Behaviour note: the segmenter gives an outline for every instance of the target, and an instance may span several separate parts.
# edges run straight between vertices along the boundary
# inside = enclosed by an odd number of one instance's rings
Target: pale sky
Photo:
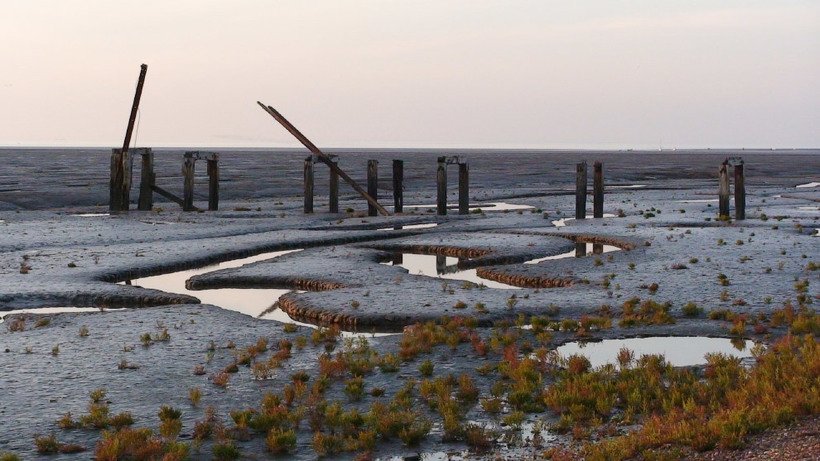
[[[145,147],[184,146],[288,147],[300,145],[255,103],[259,100],[274,107],[320,147],[476,147],[525,148],[820,147],[820,0],[636,0],[632,1],[566,0],[348,0],[0,0],[0,146],[121,146],[141,63],[149,66],[134,145]]]

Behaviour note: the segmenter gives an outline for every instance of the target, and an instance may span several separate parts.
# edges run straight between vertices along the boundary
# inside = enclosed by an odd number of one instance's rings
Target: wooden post
[[[121,202],[121,194],[123,179],[123,174],[122,149],[112,149],[110,164],[109,206],[109,211],[119,211],[122,209]]]
[[[459,215],[465,215],[469,214],[469,167],[467,162],[459,163]]]
[[[194,178],[196,158],[194,152],[186,152],[184,155],[182,170],[184,184],[183,197],[183,211],[195,211],[195,208],[193,204],[194,192]]]
[[[593,218],[603,218],[604,185],[603,178],[603,168],[601,162],[594,162],[593,187]]]
[[[129,146],[138,110],[147,70],[147,65],[142,63],[140,73],[130,114],[124,141],[123,146],[123,152],[127,152]]]
[[[209,205],[208,209],[211,211],[218,211],[219,191],[219,173],[218,154],[213,154],[212,157],[207,159],[207,172],[209,179]]]
[[[130,152],[119,149],[112,149],[111,164],[110,189],[110,197],[109,211],[128,211],[130,203],[130,192],[131,186],[133,161]]]
[[[147,71],[147,64],[142,64],[140,73],[130,114],[122,149],[112,151],[111,166],[110,191],[110,198],[109,211],[128,211],[130,203],[131,174],[133,162],[128,150],[135,122],[145,78]]]
[[[581,162],[576,165],[576,196],[575,219],[585,219],[587,183],[587,166],[586,162]]]
[[[378,160],[368,160],[367,167],[367,192],[376,202],[378,199]],[[375,205],[371,203],[368,203],[368,216],[377,216],[378,211]]]
[[[735,212],[736,220],[745,220],[745,190],[744,167],[742,161],[734,166],[735,187],[734,191],[735,201]]]
[[[403,160],[394,159],[392,164],[393,166],[392,173],[393,171],[393,188],[394,210],[394,214],[403,212]]]
[[[339,176],[335,169],[331,169],[329,177],[329,213],[339,213]],[[338,161],[335,159],[330,160],[335,163]]]
[[[437,215],[447,215],[447,180],[446,161],[446,157],[438,157],[437,170]]]
[[[313,155],[307,156],[304,161],[304,213],[308,214],[313,213],[314,179],[314,168]]]
[[[719,171],[719,216],[722,218],[728,218],[730,213],[729,208],[729,185],[728,166],[728,162],[724,161],[720,166]]]
[[[436,255],[436,271],[437,275],[447,274],[446,260],[446,256],[442,255]]]
[[[392,263],[394,266],[398,266],[402,264],[403,264],[403,255],[404,254],[399,251],[393,253],[392,258]]]
[[[154,158],[152,149],[149,148],[145,149],[137,149],[141,155],[141,178],[138,205],[138,210],[147,211],[152,210],[153,204],[153,192],[151,188],[155,183],[154,164]]]

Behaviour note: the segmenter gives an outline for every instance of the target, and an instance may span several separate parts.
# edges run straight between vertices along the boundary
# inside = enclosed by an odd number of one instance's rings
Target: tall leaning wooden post
[[[738,160],[734,167],[734,174],[735,184],[734,188],[735,204],[735,220],[745,220],[745,189],[744,166],[742,160]]]
[[[186,152],[184,155],[182,170],[184,186],[183,187],[183,211],[195,211],[195,208],[193,204],[194,192],[194,179],[196,156],[196,152]]]
[[[112,151],[111,166],[110,189],[110,198],[109,211],[126,211],[129,209],[132,159],[128,151],[135,122],[139,106],[141,96],[147,71],[147,65],[142,63],[140,73],[130,114],[122,149],[117,152],[117,150]]]
[[[728,165],[728,161],[724,161],[720,166],[719,171],[719,218],[728,219],[730,211],[729,208],[729,184]]]
[[[459,215],[465,215],[469,214],[469,167],[466,161],[458,163],[459,169]]]
[[[138,210],[144,211],[148,211],[152,210],[153,204],[153,194],[152,187],[155,183],[154,162],[153,150],[150,147],[145,149],[138,149],[141,156],[141,178],[138,205]]]
[[[367,164],[367,192],[374,200],[378,201],[378,161],[370,159]],[[378,216],[378,209],[372,204],[368,203],[368,216]]]
[[[586,215],[586,203],[587,181],[587,165],[585,161],[576,164],[576,195],[575,218],[578,219],[585,219]]]
[[[438,157],[437,164],[437,215],[447,215],[447,180],[446,161],[446,157]]]
[[[219,165],[218,163],[219,155],[215,153],[209,156],[207,160],[207,172],[209,179],[209,205],[208,209],[211,211],[218,211],[219,191]]]
[[[329,182],[329,213],[339,213],[339,176],[335,169],[330,169]],[[337,159],[331,156],[330,161],[337,165]]]
[[[403,169],[404,164],[403,160],[394,159],[392,163],[393,198],[394,200],[394,214],[403,212]]]
[[[314,166],[313,155],[307,156],[304,161],[304,213],[308,214],[313,213],[314,179]]]
[[[604,187],[602,163],[598,161],[594,162],[593,185],[593,218],[603,218]]]

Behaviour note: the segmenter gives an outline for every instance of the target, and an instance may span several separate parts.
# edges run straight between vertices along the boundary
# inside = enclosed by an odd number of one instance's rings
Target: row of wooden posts
[[[458,156],[442,157],[437,158],[437,171],[436,175],[437,189],[436,211],[438,215],[447,215],[447,166],[453,164],[458,165],[458,214],[464,215],[469,213],[469,166],[465,159]],[[314,213],[314,164],[319,163],[327,163],[316,155],[311,155],[304,159],[304,213]],[[394,213],[403,213],[404,161],[396,159],[392,163],[392,178]],[[378,161],[370,159],[367,163],[367,195],[378,201]],[[339,175],[333,167],[330,171],[329,186],[329,213],[339,213],[338,197]],[[369,202],[368,207],[368,216],[376,216],[378,212],[377,208]],[[338,157],[334,155],[325,155],[335,165],[338,161]]]
[[[156,175],[154,171],[154,156],[152,148],[136,148],[131,150],[113,149],[111,157],[110,196],[109,211],[128,211],[130,206],[130,194],[132,182],[133,160],[133,155],[139,155],[141,159],[141,180],[139,189],[138,210],[150,211],[153,206],[153,193],[157,193],[178,204],[186,211],[198,211],[194,205],[194,187],[195,165],[197,160],[207,160],[207,174],[209,178],[208,199],[208,210],[214,211],[218,209],[219,194],[219,154],[214,152],[194,151],[188,151],[184,153],[182,166],[183,184],[183,194],[182,198],[156,185]]]
[[[153,193],[157,193],[182,206],[184,211],[199,210],[194,205],[194,181],[196,160],[206,160],[209,181],[208,194],[208,210],[217,210],[219,198],[219,154],[214,152],[188,151],[184,153],[182,166],[183,184],[183,194],[182,198],[156,185],[156,175],[154,171],[154,155],[152,148],[136,148],[124,152],[120,149],[113,149],[111,157],[110,211],[125,211],[129,209],[133,164],[133,155],[141,156],[141,180],[139,189],[138,210],[151,210],[153,206]],[[436,177],[437,189],[436,211],[438,215],[447,215],[447,165],[458,165],[458,214],[464,215],[469,213],[469,164],[460,156],[438,157]],[[728,158],[719,167],[719,214],[723,219],[730,216],[730,197],[729,166],[734,168],[735,220],[745,220],[745,185],[743,160],[739,158]],[[576,196],[575,219],[586,219],[588,170],[586,161],[576,164]],[[316,155],[311,155],[304,160],[304,213],[314,213],[314,165],[320,162],[327,163]],[[593,165],[593,218],[602,218],[604,194],[603,164],[597,160]],[[394,213],[403,213],[404,160],[392,160],[392,176]],[[338,168],[331,168],[329,182],[329,213],[339,213],[339,179]],[[367,194],[378,200],[378,160],[367,160]],[[368,216],[376,216],[378,211],[376,207],[368,203]],[[327,158],[336,166],[339,157],[328,154]]]

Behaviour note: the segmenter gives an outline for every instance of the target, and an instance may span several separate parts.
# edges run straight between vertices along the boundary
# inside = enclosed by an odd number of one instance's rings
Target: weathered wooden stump
[[[141,178],[138,203],[138,210],[145,211],[151,211],[153,207],[153,193],[152,188],[155,184],[154,161],[154,157],[152,149],[148,148],[143,148],[139,149],[135,149],[141,156]]]
[[[576,164],[576,195],[575,218],[578,219],[585,219],[586,215],[586,204],[587,182],[587,166],[586,162],[581,162]]]
[[[459,215],[465,215],[469,214],[469,165],[465,162],[461,162],[459,165]]]
[[[742,160],[737,160],[734,167],[734,171],[735,187],[734,191],[735,201],[735,216],[736,220],[745,220],[745,188],[744,165]]]
[[[437,172],[436,176],[437,184],[437,215],[447,215],[447,180],[446,157],[442,157],[438,157],[437,164]]]
[[[335,169],[331,168],[329,179],[329,213],[339,213],[339,175]],[[329,159],[335,166],[338,161],[335,155],[329,155]]]
[[[392,165],[392,170],[394,209],[394,213],[403,213],[403,187],[404,189],[403,181],[404,177],[403,172],[404,163],[403,160],[393,160]]]
[[[111,160],[109,210],[114,212],[123,211],[128,211],[130,203],[130,194],[133,162],[130,151],[121,149],[112,149]]]
[[[719,216],[724,219],[729,217],[730,212],[729,207],[729,193],[730,195],[729,186],[728,165],[728,161],[724,161],[720,166],[719,171]]]
[[[305,158],[304,163],[304,171],[303,175],[304,181],[304,213],[309,214],[313,213],[314,179],[314,159],[312,155]]]
[[[593,218],[603,218],[604,187],[603,174],[603,167],[601,162],[598,161],[594,162],[593,187]]]
[[[367,193],[376,201],[378,201],[378,160],[368,160],[367,169]],[[368,216],[378,216],[378,210],[374,204],[368,203]]]

